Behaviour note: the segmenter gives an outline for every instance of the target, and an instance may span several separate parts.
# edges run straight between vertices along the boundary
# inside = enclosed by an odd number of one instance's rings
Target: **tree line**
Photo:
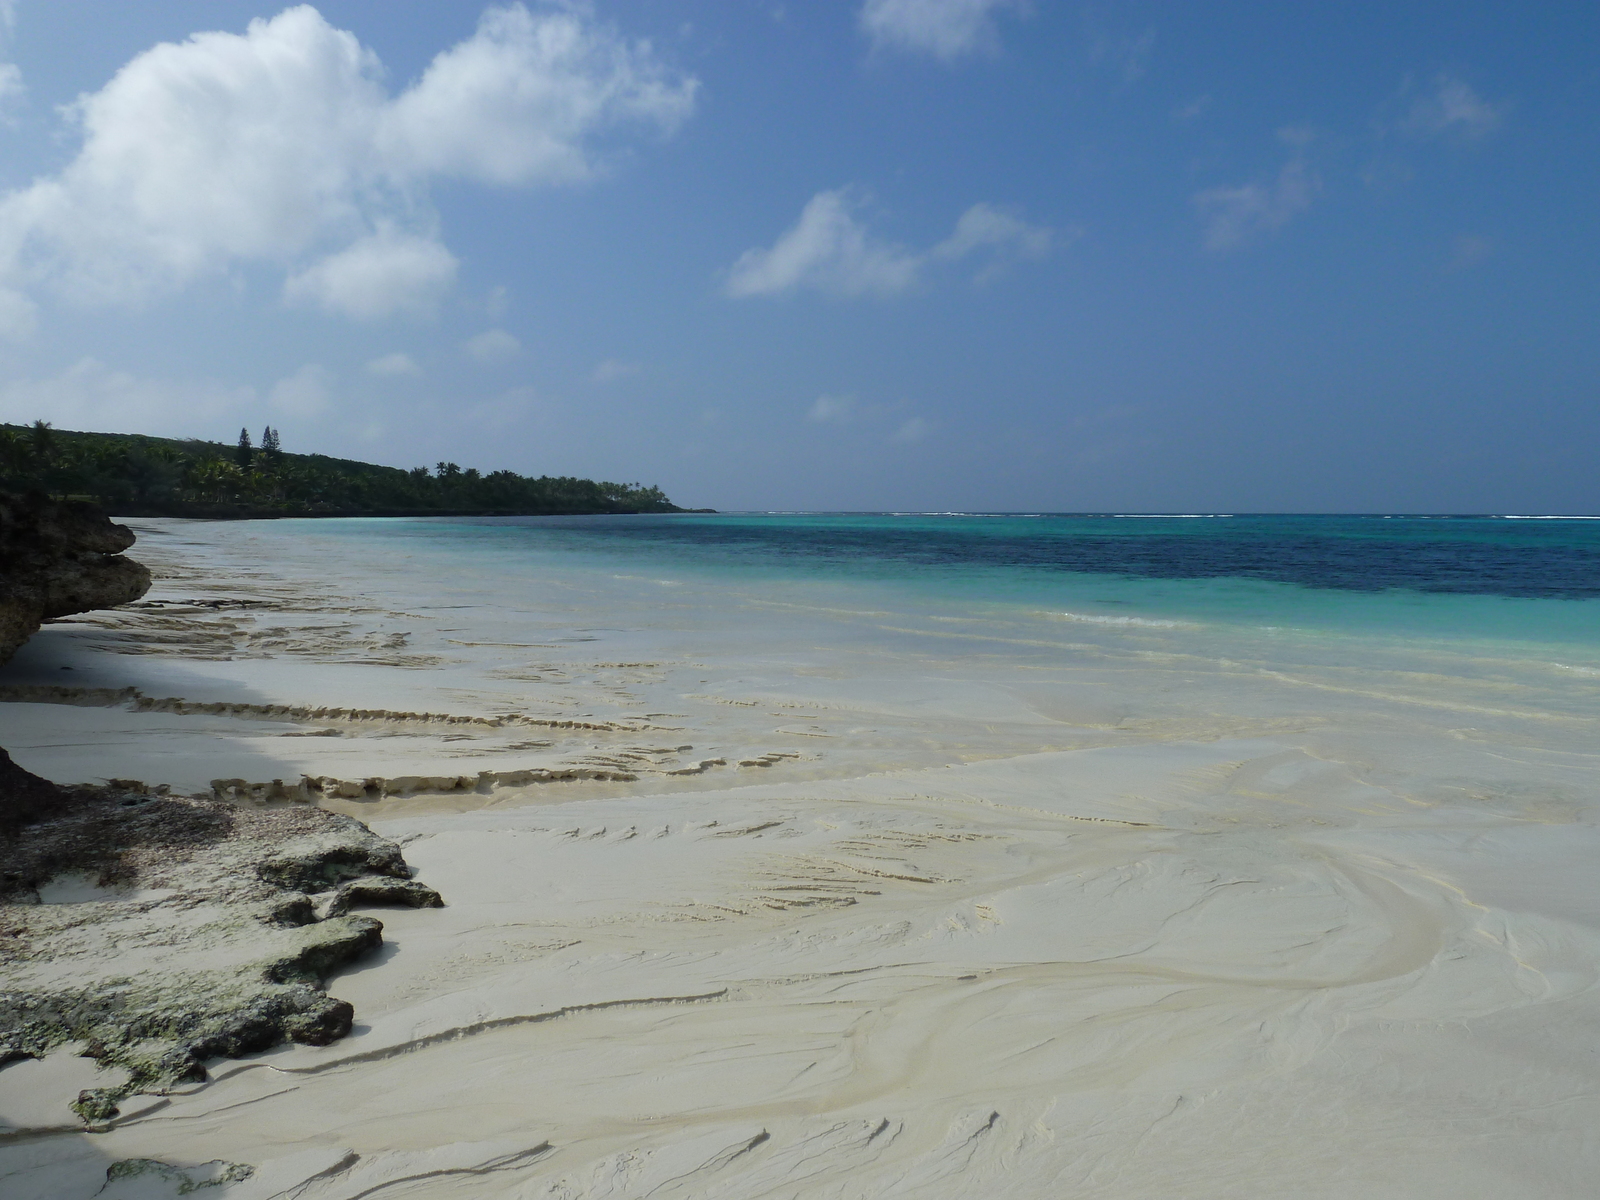
[[[449,462],[408,470],[314,454],[283,452],[278,431],[268,426],[256,443],[245,429],[233,447],[218,442],[56,430],[48,422],[36,421],[30,426],[0,425],[0,489],[93,500],[119,515],[236,516],[481,514],[527,515],[679,511],[657,487],[553,476],[527,477],[508,470],[484,473]]]

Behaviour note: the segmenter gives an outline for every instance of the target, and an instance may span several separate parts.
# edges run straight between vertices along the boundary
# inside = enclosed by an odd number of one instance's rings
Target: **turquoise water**
[[[1256,635],[1286,632],[1354,647],[1350,639],[1417,640],[1521,657],[1531,653],[1584,672],[1600,667],[1600,521],[1579,519],[1275,516],[1148,517],[932,514],[689,514],[668,516],[393,520],[302,523],[320,534],[409,544],[507,570],[551,566],[659,575],[725,587],[852,590],[860,603],[906,602],[1053,615],[1080,626],[1155,631],[1195,626]]]

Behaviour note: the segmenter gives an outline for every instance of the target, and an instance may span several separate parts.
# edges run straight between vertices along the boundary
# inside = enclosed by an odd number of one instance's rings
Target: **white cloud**
[[[1001,8],[1022,7],[1016,0],[865,0],[859,18],[861,26],[877,47],[888,46],[903,50],[928,53],[947,62],[977,51],[993,52],[998,46],[998,37],[991,14]]]
[[[0,285],[53,288],[77,301],[135,303],[246,263],[287,270],[286,296],[355,315],[376,316],[425,308],[453,276],[454,258],[438,241],[426,188],[441,176],[502,185],[564,183],[594,177],[607,161],[596,145],[611,130],[641,126],[669,134],[691,113],[697,83],[668,69],[647,42],[629,42],[579,4],[529,11],[518,4],[487,10],[472,36],[438,56],[413,86],[391,99],[376,55],[306,4],[251,23],[244,34],[205,32],[138,54],[100,91],[81,97],[71,110],[83,138],[78,156],[58,174],[0,198]]]
[[[321,260],[285,281],[284,296],[287,301],[315,304],[328,311],[369,320],[405,313],[427,315],[454,282],[458,261],[444,246],[430,238],[384,228]]]
[[[464,348],[471,357],[480,363],[488,365],[507,361],[516,355],[522,348],[518,339],[503,329],[489,329],[464,343]]]
[[[997,257],[982,274],[994,274],[1006,258],[1039,259],[1049,254],[1055,242],[1055,232],[1046,227],[1032,225],[1011,214],[986,203],[972,205],[960,218],[951,236],[933,248],[931,256],[941,259],[960,259],[980,250],[994,251]]]
[[[369,361],[364,367],[367,372],[376,376],[393,378],[421,376],[422,371],[418,364],[405,352],[396,352]]]
[[[998,256],[1037,258],[1049,253],[1055,236],[1049,228],[1031,225],[991,205],[978,203],[961,216],[951,236],[925,253],[875,237],[853,213],[860,204],[849,188],[818,193],[806,204],[796,225],[781,235],[770,249],[750,249],[729,270],[726,293],[734,298],[775,294],[805,286],[846,295],[893,295],[912,287],[929,261],[952,261],[985,249]]]
[[[806,417],[811,421],[821,423],[845,423],[853,418],[855,410],[855,402],[851,397],[822,395],[811,405]]]
[[[20,68],[11,63],[0,63],[0,121],[8,125],[17,125],[15,111],[27,91]]]
[[[1477,139],[1497,130],[1503,122],[1503,110],[1486,102],[1466,83],[1447,75],[1437,77],[1433,92],[1415,100],[1400,127],[1410,133],[1422,136],[1454,136],[1469,139]]]
[[[27,91],[20,68],[13,63],[0,62],[0,123],[12,126],[17,124],[15,111]],[[0,45],[8,41],[15,28],[15,0],[0,0]]]
[[[606,384],[636,375],[640,370],[639,366],[615,360],[608,359],[598,364],[594,369],[591,376],[593,383]]]
[[[1200,192],[1193,199],[1205,223],[1204,244],[1207,250],[1224,251],[1277,231],[1297,213],[1310,206],[1318,185],[1302,159],[1296,155],[1286,164],[1272,183],[1252,183],[1237,187],[1217,187]]]
[[[270,389],[268,400],[273,408],[294,417],[309,418],[317,416],[328,410],[333,402],[333,376],[324,368],[315,363],[304,365],[293,374],[280,380]]]
[[[414,174],[436,173],[505,184],[589,178],[596,166],[586,140],[599,129],[638,121],[670,132],[691,114],[697,82],[672,76],[658,62],[648,42],[626,43],[611,29],[586,20],[583,6],[573,5],[534,16],[520,5],[486,11],[474,36],[436,57],[419,82],[388,108],[378,142],[389,158]]]
[[[43,418],[60,428],[99,431],[128,431],[180,437],[195,436],[226,421],[255,419],[256,394],[253,388],[229,386],[211,381],[169,381],[142,379],[124,371],[114,370],[92,358],[84,358],[57,376],[40,380],[13,380],[0,385],[0,420],[20,424]]]
[[[915,281],[921,259],[901,246],[875,239],[851,213],[856,204],[847,189],[820,192],[806,204],[796,225],[779,237],[771,250],[748,249],[731,268],[727,284],[728,295],[739,297],[778,293],[799,286],[812,286],[849,295],[868,293],[889,294],[905,290]]]
[[[929,421],[921,417],[914,416],[903,422],[891,436],[890,440],[896,443],[907,444],[923,441],[932,431],[933,427]]]

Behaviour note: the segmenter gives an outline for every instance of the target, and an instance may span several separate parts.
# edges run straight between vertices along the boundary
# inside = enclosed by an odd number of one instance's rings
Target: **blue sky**
[[[0,6],[0,419],[232,440],[241,424],[279,426],[285,445],[407,466],[435,462],[660,483],[679,503],[734,508],[1218,511],[1600,511],[1600,340],[1596,328],[1600,9],[1584,4],[1005,3],[992,0],[613,0],[591,4],[329,3],[287,9],[226,1],[17,2]]]

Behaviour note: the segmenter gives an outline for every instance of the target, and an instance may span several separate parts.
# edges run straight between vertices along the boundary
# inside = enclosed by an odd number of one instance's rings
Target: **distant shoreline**
[[[694,514],[715,514],[719,510],[674,508],[669,510],[632,509],[600,509],[541,511],[518,509],[452,509],[308,510],[254,509],[237,506],[187,504],[166,506],[108,506],[114,519],[167,518],[210,520],[320,519],[382,518],[405,519],[425,517],[515,517],[620,516]]]
[[[243,429],[237,445],[139,435],[60,430],[41,420],[30,426],[0,425],[0,491],[87,501],[128,516],[218,519],[330,516],[592,515],[682,511],[657,487],[563,476],[526,477],[509,470],[482,471],[450,462],[404,469],[313,453],[299,454],[281,450],[277,429],[264,428],[258,447]]]

